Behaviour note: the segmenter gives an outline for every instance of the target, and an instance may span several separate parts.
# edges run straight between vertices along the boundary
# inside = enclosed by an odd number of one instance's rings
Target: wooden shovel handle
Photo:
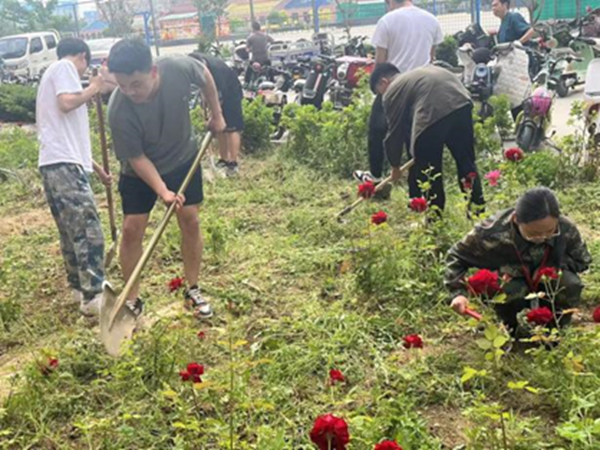
[[[156,229],[143,253],[126,283],[124,288],[117,300],[108,322],[108,331],[112,328],[115,319],[118,312],[124,305],[134,285],[139,279],[144,268],[157,244],[165,230],[171,217],[175,211],[176,204],[174,201],[169,207]],[[209,130],[204,137],[201,147],[177,193],[178,196],[183,194],[189,185],[194,175],[200,164],[203,157],[206,153],[212,139],[212,134]]]
[[[479,321],[482,319],[482,315],[479,313],[468,308],[465,308],[464,313],[464,314],[473,318]]]
[[[338,219],[346,215],[356,208],[360,204],[366,199],[364,197],[360,197],[351,204],[347,206],[335,216]],[[375,188],[375,192],[379,192],[392,181],[391,176],[389,176],[381,181]],[[414,164],[414,159],[411,159],[400,168],[400,174],[411,168]]]

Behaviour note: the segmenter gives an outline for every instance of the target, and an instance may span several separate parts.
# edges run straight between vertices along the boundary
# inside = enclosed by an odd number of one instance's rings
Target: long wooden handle
[[[346,215],[356,208],[356,207],[366,199],[364,197],[360,197],[351,204],[347,206],[335,216],[338,219]],[[380,182],[375,188],[375,192],[379,192],[381,190],[392,181],[391,175]],[[414,159],[412,159],[400,167],[400,174],[411,168],[414,164]]]
[[[110,175],[110,168],[108,152],[108,146],[106,136],[106,131],[102,103],[102,98],[99,92],[95,97],[95,101],[98,120],[98,124],[100,139],[102,158],[102,162],[103,168],[107,175]],[[106,187],[106,194],[108,206],[110,230],[112,242],[116,242],[117,238],[117,233],[116,220],[114,208],[114,202],[112,192],[112,188],[110,185]]]
[[[151,255],[167,226],[170,219],[175,211],[176,204],[174,201],[169,207],[151,238],[147,246],[126,283],[124,288],[118,298],[109,320],[108,325],[109,331],[112,327],[115,319],[118,312],[124,305],[134,285],[139,279]],[[201,148],[193,162],[191,167],[177,193],[177,195],[182,195],[189,185],[194,175],[200,164],[203,157],[206,153],[212,139],[212,134],[209,130],[202,141]]]

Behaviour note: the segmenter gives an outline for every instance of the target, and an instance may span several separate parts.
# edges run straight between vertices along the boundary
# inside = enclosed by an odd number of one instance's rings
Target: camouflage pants
[[[102,284],[104,280],[104,240],[100,220],[97,212],[92,190],[87,175],[81,166],[68,163],[62,163],[40,167],[46,197],[59,232],[62,255],[66,269],[68,282],[72,288],[82,292],[85,300],[89,300],[102,291]]]
[[[507,325],[509,329],[515,329],[517,325],[517,314],[524,309],[532,307],[531,301],[524,299],[529,295],[530,290],[524,278],[514,278],[502,287],[507,296],[506,302],[495,306],[495,310],[502,321]],[[584,287],[580,277],[575,273],[564,269],[558,285],[558,293],[555,299],[555,306],[558,315],[562,317],[560,321],[561,325],[568,325],[571,320],[571,314],[562,316],[560,312],[564,309],[570,309],[575,307],[579,304],[582,291]],[[551,308],[550,302],[541,299],[538,306]],[[544,284],[540,282],[539,291],[545,291]]]

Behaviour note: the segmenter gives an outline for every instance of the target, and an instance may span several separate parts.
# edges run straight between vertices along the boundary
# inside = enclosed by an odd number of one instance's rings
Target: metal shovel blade
[[[102,306],[100,310],[100,326],[101,340],[106,349],[107,353],[112,356],[118,356],[121,350],[121,347],[124,341],[131,339],[137,324],[136,318],[129,308],[125,307],[121,307],[118,312],[111,328],[110,319],[117,302],[117,296],[109,283],[105,281],[104,285]]]

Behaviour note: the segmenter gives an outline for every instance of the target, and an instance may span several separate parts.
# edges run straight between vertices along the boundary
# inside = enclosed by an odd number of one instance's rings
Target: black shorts
[[[226,79],[226,83],[219,83],[224,85],[220,92],[221,107],[226,124],[226,132],[243,131],[244,127],[244,122],[242,108],[243,96],[241,84],[235,73],[231,69],[227,72],[223,71],[222,73],[214,74],[214,76],[222,76]]]
[[[151,212],[157,199],[157,194],[139,177],[121,174],[119,180],[118,187],[122,200],[122,210],[125,215],[143,214],[147,214]],[[203,191],[202,172],[199,166],[184,194],[186,200],[185,206],[203,203]],[[177,192],[182,184],[194,160],[192,160],[169,173],[161,176],[169,190]]]

